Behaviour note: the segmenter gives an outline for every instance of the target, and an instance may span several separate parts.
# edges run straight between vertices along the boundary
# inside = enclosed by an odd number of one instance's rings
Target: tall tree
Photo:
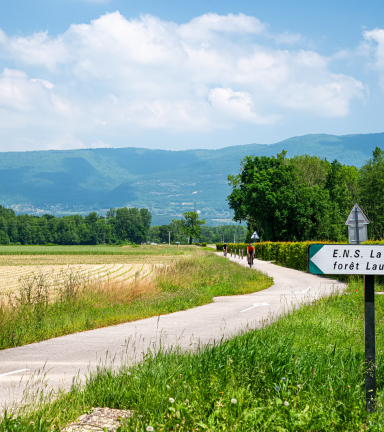
[[[234,211],[236,221],[247,221],[249,229],[258,231],[263,240],[284,241],[289,241],[315,239],[327,239],[338,240],[344,238],[343,226],[339,224],[339,208],[335,209],[331,202],[329,190],[325,188],[330,164],[326,161],[308,156],[291,160],[286,158],[286,151],[274,157],[246,157],[242,162],[242,169],[239,175],[228,177],[232,192],[228,197],[229,205]]]
[[[384,158],[384,152],[378,147],[376,147],[371,158],[363,165],[360,171],[359,185],[360,187],[360,202],[367,215],[371,222],[374,229],[374,235],[378,236],[382,238],[384,237]]]
[[[205,219],[200,220],[198,213],[191,211],[184,213],[183,214],[184,219],[178,220],[173,219],[173,222],[177,224],[181,232],[189,237],[189,244],[193,244],[192,243],[193,238],[199,238],[201,234],[201,226],[205,224]]]

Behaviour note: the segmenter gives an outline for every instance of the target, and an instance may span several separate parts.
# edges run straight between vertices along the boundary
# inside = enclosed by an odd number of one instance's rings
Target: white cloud
[[[363,99],[367,93],[365,85],[352,77],[332,72],[331,58],[325,57],[314,51],[303,49],[281,49],[278,43],[295,44],[303,40],[299,34],[273,34],[268,26],[256,18],[242,14],[221,16],[212,12],[198,17],[185,24],[178,24],[147,15],[134,19],[126,19],[119,12],[106,14],[88,24],[73,24],[63,35],[51,36],[46,32],[35,33],[26,37],[5,35],[0,29],[0,57],[14,64],[25,71],[5,69],[0,79],[0,109],[4,119],[0,121],[0,128],[25,127],[32,123],[53,136],[50,146],[84,146],[72,137],[89,135],[89,142],[97,142],[91,137],[120,135],[130,130],[162,129],[169,132],[206,131],[229,128],[239,123],[260,124],[277,123],[292,112],[327,117],[342,117],[348,115],[353,99]],[[378,41],[377,57],[384,58],[381,33],[366,32],[366,38]]]
[[[374,61],[374,67],[379,73],[379,80],[380,84],[384,89],[384,29],[376,29],[371,31],[365,31],[364,36],[369,45],[363,44],[362,45],[361,49],[366,55],[368,50],[373,51]]]

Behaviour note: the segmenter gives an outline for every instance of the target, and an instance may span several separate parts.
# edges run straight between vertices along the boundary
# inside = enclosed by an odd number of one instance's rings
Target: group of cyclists
[[[247,256],[248,264],[251,265],[252,265],[254,258],[255,250],[252,243],[250,243],[247,247]],[[225,242],[223,248],[225,258],[227,255],[227,245]]]

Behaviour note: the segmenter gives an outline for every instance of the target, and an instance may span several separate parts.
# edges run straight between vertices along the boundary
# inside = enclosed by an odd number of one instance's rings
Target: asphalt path
[[[2,407],[23,403],[23,394],[27,383],[30,392],[42,385],[50,389],[68,389],[75,377],[82,379],[87,373],[106,361],[116,366],[124,362],[133,363],[139,361],[149,348],[176,346],[186,349],[220,340],[250,328],[257,328],[270,322],[293,308],[330,294],[334,291],[344,289],[346,284],[338,281],[278,266],[266,261],[255,260],[253,267],[274,278],[274,284],[270,288],[252,294],[215,298],[213,303],[187,310],[115,326],[78,333],[16,348],[0,351],[0,403]],[[229,260],[235,261],[240,265],[247,266],[246,260],[228,256]]]

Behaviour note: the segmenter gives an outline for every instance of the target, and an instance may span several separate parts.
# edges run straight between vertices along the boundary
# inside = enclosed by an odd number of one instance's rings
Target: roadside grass
[[[171,264],[155,269],[153,277],[140,279],[140,276],[131,278],[128,282],[110,279],[106,281],[82,279],[75,271],[63,274],[61,283],[52,286],[48,275],[37,273],[28,276],[20,281],[19,291],[11,297],[4,298],[0,307],[0,349],[19,346],[77,332],[129,322],[191,308],[213,302],[213,296],[244,294],[259,291],[272,285],[272,279],[258,272],[239,266],[232,262],[209,252],[194,249],[192,253],[188,254]]]
[[[13,246],[0,245],[0,256],[3,255],[120,255],[149,256],[166,255],[182,255],[196,248],[195,246],[154,245],[143,245],[139,247],[123,246],[97,245],[78,245],[72,246],[68,245],[58,246],[43,246],[31,245]]]
[[[84,385],[75,382],[69,393],[58,393],[52,401],[42,398],[39,407],[35,403],[33,411],[24,410],[4,418],[0,426],[0,431],[46,431],[61,427],[96,406],[132,410],[133,416],[122,425],[121,431],[252,431],[380,431],[384,429],[383,390],[384,383],[383,362],[384,337],[383,330],[384,297],[376,296],[378,408],[376,414],[368,415],[365,409],[363,318],[364,297],[362,283],[352,281],[344,296],[338,293],[296,310],[272,323],[258,330],[246,331],[241,335],[214,345],[198,347],[194,352],[179,352],[175,350],[155,350],[144,353],[142,362],[134,366],[117,368],[111,364],[101,365],[98,370],[88,376]]]

